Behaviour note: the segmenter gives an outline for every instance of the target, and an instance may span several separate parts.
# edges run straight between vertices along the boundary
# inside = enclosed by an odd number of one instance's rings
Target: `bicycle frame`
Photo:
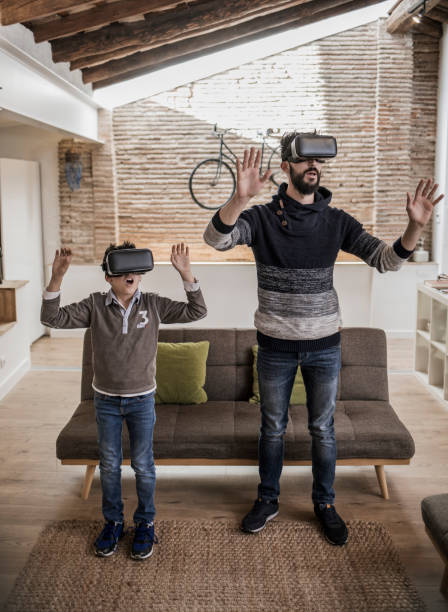
[[[189,180],[189,189],[193,200],[203,208],[214,210],[230,201],[236,189],[236,182],[235,173],[231,168],[237,166],[238,157],[224,139],[225,134],[227,130],[218,131],[215,123],[214,134],[219,140],[219,150],[213,158],[207,158],[199,162],[192,171]],[[279,146],[273,147],[266,141],[274,130],[269,129],[264,133],[259,131],[260,141],[260,177],[263,173],[263,164],[267,162],[267,169],[271,171],[269,179],[276,186],[281,185],[277,178],[278,170],[272,171],[271,166],[274,156],[279,156]],[[222,204],[209,206],[207,202],[207,196],[204,192],[204,187],[214,188],[221,184],[224,176],[224,185],[228,185],[229,193],[218,196],[223,199]],[[195,185],[202,185],[197,192]],[[277,158],[275,168],[280,165]]]
[[[220,142],[219,159],[225,158],[235,165],[237,165],[236,164],[237,157],[230,148],[224,141],[224,134],[222,133],[218,135]],[[226,154],[223,150],[223,146],[230,154],[230,156]]]
[[[230,148],[224,141],[224,132],[222,133],[218,133],[217,136],[220,141],[220,147],[218,157],[220,163],[224,157],[226,159],[230,162],[236,167],[237,157]],[[268,153],[273,154],[277,149],[273,147],[266,141],[267,135],[263,135],[261,145],[260,172],[262,174],[263,163],[265,154],[265,146],[269,149]],[[229,155],[224,152],[223,148],[224,148],[231,154]],[[217,176],[218,178],[220,169],[218,167]]]

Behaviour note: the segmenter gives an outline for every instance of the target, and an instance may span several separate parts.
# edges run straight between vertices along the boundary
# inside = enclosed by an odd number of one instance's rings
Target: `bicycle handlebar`
[[[273,135],[279,134],[280,130],[279,128],[268,128],[264,131],[258,130],[256,135],[266,138]],[[218,137],[223,135],[227,133],[228,132],[232,131],[232,128],[222,129],[218,129],[218,125],[216,122],[213,127],[213,131],[212,133]]]

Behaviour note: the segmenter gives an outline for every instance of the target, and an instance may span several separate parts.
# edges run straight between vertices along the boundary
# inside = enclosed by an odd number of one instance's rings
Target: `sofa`
[[[429,496],[423,499],[421,503],[421,511],[427,534],[441,557],[445,567],[441,583],[440,590],[446,599],[448,599],[448,493]]]
[[[184,465],[256,465],[260,415],[259,405],[248,402],[252,394],[253,362],[252,346],[256,344],[256,331],[252,329],[203,329],[191,327],[159,329],[159,342],[197,342],[208,339],[210,346],[207,360],[205,389],[209,400],[202,404],[164,404],[156,406],[157,420],[154,433],[154,452],[156,464]],[[370,328],[345,328],[341,331],[342,360],[335,418],[337,445],[337,465],[371,465],[375,468],[382,496],[387,500],[389,496],[384,465],[409,464],[415,450],[412,437],[389,403],[387,368],[386,338],[383,330]],[[90,330],[85,330],[82,369],[81,400],[74,413],[57,438],[56,451],[58,459],[65,465],[86,465],[86,470],[81,496],[87,499],[96,467],[99,461],[92,383],[92,351]],[[285,465],[311,465],[311,440],[307,427],[307,411],[305,405],[291,405],[285,441]],[[126,426],[123,430],[123,464],[130,464],[129,441]]]

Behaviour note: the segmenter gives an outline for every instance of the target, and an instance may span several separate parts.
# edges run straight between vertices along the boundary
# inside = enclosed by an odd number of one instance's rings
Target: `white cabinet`
[[[448,295],[422,284],[418,286],[416,334],[415,361],[415,368],[417,375],[442,399],[448,402]]]

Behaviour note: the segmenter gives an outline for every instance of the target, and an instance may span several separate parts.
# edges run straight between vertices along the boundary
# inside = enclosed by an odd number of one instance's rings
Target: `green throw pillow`
[[[301,372],[299,367],[295,378],[290,401],[290,404],[306,404],[306,393]],[[253,354],[253,395],[248,402],[252,403],[260,403],[259,385],[258,380],[257,363],[258,345],[254,345],[252,348]]]
[[[206,364],[209,348],[209,341],[199,342],[171,343],[159,342],[156,361],[156,381],[157,387],[155,399],[155,404],[197,404],[207,402],[207,396],[203,387],[206,379]]]

